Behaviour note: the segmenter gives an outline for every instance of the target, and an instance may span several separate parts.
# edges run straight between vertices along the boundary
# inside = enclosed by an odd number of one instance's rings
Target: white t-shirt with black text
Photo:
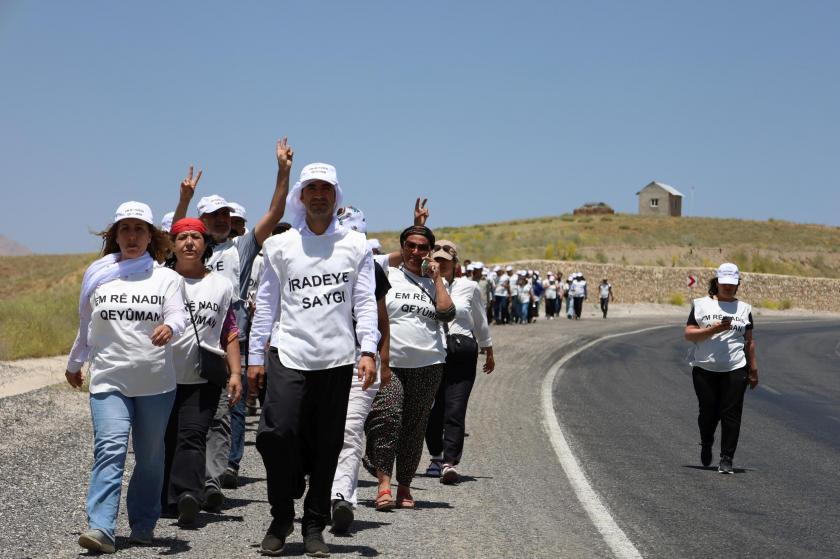
[[[438,321],[435,305],[430,297],[435,295],[435,284],[430,278],[415,275],[403,268],[391,268],[386,269],[391,287],[386,296],[386,304],[388,311],[390,326],[390,366],[398,368],[418,368],[446,362],[446,348],[442,325]]]
[[[752,307],[748,304],[738,300],[726,302],[708,296],[694,300],[687,324],[708,328],[721,321],[723,317],[732,317],[730,330],[712,335],[712,337],[699,342],[695,342],[691,352],[690,365],[714,372],[728,372],[744,367],[747,362],[744,349],[746,331],[753,329]]]
[[[220,338],[223,325],[234,297],[233,287],[227,279],[219,274],[211,272],[202,279],[185,278],[186,297],[185,302],[189,308],[195,321],[195,330],[192,324],[188,324],[184,334],[172,344],[177,384],[202,384],[208,382],[199,375],[199,348],[196,338],[196,330],[202,344],[221,351]]]
[[[161,394],[175,389],[176,377],[171,343],[161,347],[153,345],[150,338],[154,330],[164,322],[164,305],[167,299],[179,292],[183,297],[184,283],[183,278],[171,269],[155,267],[149,272],[136,274],[105,283],[94,290],[90,299],[92,312],[88,335],[90,371],[90,392],[94,394],[117,391],[128,397],[134,397]]]

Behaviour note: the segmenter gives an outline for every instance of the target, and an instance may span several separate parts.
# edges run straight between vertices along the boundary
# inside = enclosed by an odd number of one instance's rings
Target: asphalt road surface
[[[554,387],[556,415],[590,481],[617,522],[645,557],[738,555],[823,557],[838,549],[838,408],[837,355],[836,322],[811,325],[759,325],[761,379],[775,391],[760,389],[748,395],[736,466],[747,471],[731,477],[699,469],[694,400],[679,327],[603,342],[566,364]],[[378,513],[370,507],[376,483],[363,472],[357,520],[349,536],[326,535],[335,557],[612,557],[612,553],[576,497],[545,432],[540,387],[551,365],[574,348],[601,336],[653,325],[681,322],[671,317],[546,322],[493,328],[498,368],[490,377],[480,373],[469,409],[462,484],[449,487],[418,474],[413,487],[418,510]],[[0,557],[79,557],[76,539],[85,526],[84,502],[91,460],[91,429],[86,395],[60,385],[0,400]],[[222,515],[201,514],[195,529],[181,530],[170,520],[159,521],[154,546],[128,547],[125,507],[120,510],[116,556],[200,558],[258,557],[258,545],[269,522],[262,463],[252,444],[257,418],[250,418],[240,488],[230,491]],[[286,548],[288,556],[304,555],[298,525]]]
[[[767,323],[757,325],[758,360],[761,385],[753,391],[747,391],[734,476],[725,476],[700,465],[696,402],[689,368],[685,364],[686,345],[680,327],[656,330],[608,340],[568,361],[554,387],[555,407],[565,434],[597,493],[602,497],[621,528],[644,557],[840,557],[840,377],[840,324],[833,322]]]

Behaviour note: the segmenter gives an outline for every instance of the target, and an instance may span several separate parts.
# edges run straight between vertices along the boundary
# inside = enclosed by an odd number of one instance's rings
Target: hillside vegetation
[[[433,220],[429,224],[439,239],[449,239],[457,243],[462,257],[487,262],[501,262],[539,258],[543,259],[578,260],[605,263],[675,267],[716,267],[721,261],[734,261],[745,271],[814,277],[840,278],[840,227],[800,224],[776,220],[758,221],[690,217],[674,218],[618,214],[609,216],[577,216],[567,215],[461,227],[435,227]],[[398,232],[369,233],[380,240],[386,250],[395,250],[398,245]]]
[[[77,255],[37,255],[0,257],[0,342],[0,360],[56,355],[68,351],[74,340],[78,325],[78,299],[82,276],[87,266],[96,256],[92,254]]]
[[[744,271],[816,277],[840,278],[840,228],[771,220],[766,222],[704,218],[659,218],[630,215],[594,216],[558,216],[461,227],[435,227],[437,238],[447,238],[457,243],[462,257],[489,263],[535,259],[588,261],[605,264],[626,264],[671,267],[713,267],[724,261],[735,261]],[[75,255],[0,256],[0,360],[54,355],[69,351],[76,333],[78,296],[82,274],[95,255]],[[378,237],[387,251],[397,249],[398,232],[369,233],[370,238]]]

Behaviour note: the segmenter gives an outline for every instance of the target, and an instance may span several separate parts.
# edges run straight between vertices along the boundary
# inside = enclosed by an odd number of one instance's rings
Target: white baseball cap
[[[466,271],[471,272],[475,270],[475,268],[474,264],[471,263],[466,266]]]
[[[241,218],[247,222],[247,216],[245,208],[241,205],[235,202],[231,202],[227,205],[231,210],[230,217],[237,217]]]
[[[502,267],[500,265],[496,265],[495,267],[494,265],[493,271],[496,272],[502,271]]]
[[[716,274],[718,281],[718,283],[723,284],[738,285],[740,278],[739,268],[733,263],[723,263],[718,267]]]
[[[218,195],[210,195],[212,196],[202,197],[199,201],[197,207],[199,216],[215,212],[223,208],[228,208],[233,210],[233,206],[222,197]]]
[[[363,212],[359,209],[353,206],[346,206],[342,208],[339,208],[337,214],[339,223],[347,229],[354,230],[366,234],[367,230],[366,220]]]
[[[335,189],[335,203],[336,209],[342,207],[343,201],[343,193],[337,178],[337,173],[335,167],[329,164],[323,163],[312,163],[305,166],[301,171],[299,179],[290,190],[287,196],[286,209],[289,221],[293,227],[300,227],[305,220],[306,211],[301,200],[301,192],[304,187],[310,183],[317,180],[323,180],[333,185]]]
[[[153,215],[150,207],[145,203],[134,201],[129,201],[120,205],[117,209],[114,216],[113,223],[116,223],[122,219],[133,218],[142,220],[154,226]]]
[[[480,261],[472,262],[474,269],[483,269],[484,267],[484,263]]]
[[[507,265],[505,269],[505,271],[513,271],[513,267],[511,265]]]
[[[174,212],[168,212],[163,216],[160,228],[162,231],[169,232],[171,228],[174,216]]]

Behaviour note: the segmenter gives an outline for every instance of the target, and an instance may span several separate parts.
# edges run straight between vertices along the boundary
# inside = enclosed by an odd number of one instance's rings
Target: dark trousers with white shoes
[[[461,461],[465,437],[465,422],[467,407],[476,376],[478,349],[477,344],[469,347],[447,356],[442,380],[438,389],[429,419],[425,437],[428,450],[432,456],[443,455],[443,462],[454,466]]]
[[[701,445],[712,445],[717,424],[721,423],[721,441],[720,450],[721,456],[733,457],[738,443],[745,391],[747,386],[747,366],[728,372],[712,372],[695,366],[692,371],[693,382],[699,405],[698,424],[701,436]]]
[[[266,372],[266,396],[256,437],[256,446],[264,462],[267,478],[268,498],[275,521],[291,525],[294,518],[294,500],[303,496],[306,487],[305,476],[309,474],[309,486],[304,502],[303,533],[323,530],[330,518],[331,488],[344,437],[344,427],[353,369],[353,364],[325,370],[309,371],[292,369],[282,364],[274,347],[267,353]]]

